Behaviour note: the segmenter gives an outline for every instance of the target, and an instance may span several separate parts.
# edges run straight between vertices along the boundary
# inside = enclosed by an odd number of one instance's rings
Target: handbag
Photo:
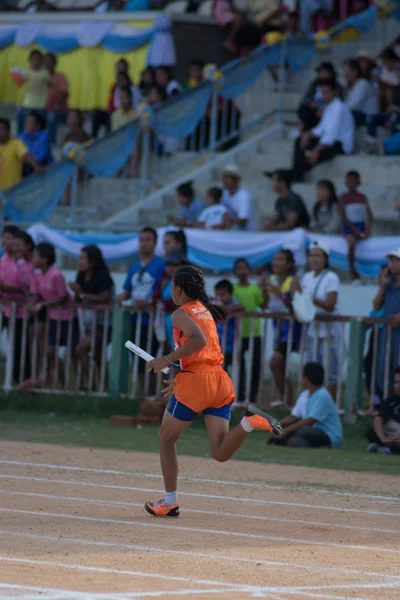
[[[313,301],[317,294],[319,287],[321,283],[328,271],[326,270],[321,276],[316,286],[312,295],[307,292],[295,292],[293,300],[293,309],[296,317],[298,321],[309,324],[314,320],[316,315],[317,311],[316,307]]]

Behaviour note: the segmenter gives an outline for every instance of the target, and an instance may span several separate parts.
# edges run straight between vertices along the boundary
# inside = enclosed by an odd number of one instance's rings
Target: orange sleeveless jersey
[[[196,412],[200,412],[208,408],[218,408],[232,403],[235,398],[232,382],[228,374],[222,369],[223,359],[215,323],[212,316],[202,303],[195,300],[179,307],[193,319],[203,332],[207,340],[206,346],[189,356],[181,360],[182,371],[176,376],[174,394],[178,401],[187,406]],[[180,330],[174,327],[174,338],[175,346],[179,348],[189,340]]]
[[[178,309],[187,313],[201,329],[207,340],[207,345],[191,355],[182,359],[181,364],[182,370],[197,370],[206,369],[211,366],[223,365],[223,359],[216,327],[213,317],[206,307],[201,302],[193,301],[183,305]],[[175,346],[178,348],[182,346],[188,341],[188,337],[184,335],[182,331],[174,327],[173,333]]]

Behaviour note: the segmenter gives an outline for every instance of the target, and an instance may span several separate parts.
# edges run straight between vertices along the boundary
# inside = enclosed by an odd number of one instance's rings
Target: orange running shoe
[[[179,505],[177,504],[171,506],[166,506],[165,502],[164,498],[154,503],[150,502],[146,502],[144,506],[147,512],[153,516],[168,517],[178,517],[180,513]]]
[[[251,425],[254,429],[259,430],[267,430],[279,436],[282,431],[282,427],[277,419],[265,412],[259,409],[252,407],[247,410],[244,417]]]

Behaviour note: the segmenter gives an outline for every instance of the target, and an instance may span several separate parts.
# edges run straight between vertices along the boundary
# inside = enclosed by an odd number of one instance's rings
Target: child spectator
[[[282,249],[275,254],[272,264],[273,274],[268,280],[265,276],[262,280],[262,286],[267,303],[267,307],[271,312],[293,314],[292,303],[294,293],[300,289],[295,274],[295,261],[292,251],[288,249]],[[283,319],[278,321],[274,319],[274,352],[270,360],[270,366],[279,398],[276,405],[281,404],[284,398],[285,386],[286,362],[288,353],[298,351],[301,334],[301,327],[297,320],[294,324],[291,347],[288,348],[290,322]],[[287,401],[290,406],[292,403],[292,393],[290,380],[287,382],[288,396]]]
[[[176,191],[178,200],[180,204],[179,216],[170,218],[170,220],[174,225],[182,227],[193,227],[197,222],[200,214],[206,207],[205,203],[202,200],[195,198],[195,193],[191,182],[183,183],[177,187]]]
[[[383,52],[380,58],[381,58],[383,65],[381,72],[373,78],[379,83],[380,89],[380,112],[385,112],[389,106],[393,104],[393,90],[400,85],[400,69],[399,58],[393,49],[390,48]]]
[[[164,234],[163,244],[165,257],[174,249],[177,248],[182,250],[184,260],[188,259],[187,258],[187,239],[184,230],[172,230],[168,231]]]
[[[330,234],[340,233],[341,227],[341,220],[339,212],[338,203],[335,187],[331,181],[327,180],[320,180],[317,184],[317,200],[313,210],[313,221],[311,225],[312,230],[319,233]]]
[[[339,200],[339,205],[340,213],[343,225],[343,233],[347,240],[348,244],[348,259],[350,270],[351,279],[356,284],[360,284],[360,277],[355,268],[355,251],[357,243],[362,240],[367,239],[371,234],[373,216],[366,196],[358,191],[361,182],[359,173],[356,171],[349,171],[346,176],[345,182],[348,192],[342,195]]]
[[[47,166],[53,162],[53,158],[50,146],[50,140],[45,130],[45,120],[41,115],[34,113],[30,113],[25,118],[24,132],[20,135],[20,139],[26,146],[30,155],[34,157],[38,164],[42,166]],[[23,170],[23,175],[27,176],[33,173],[33,167],[30,165],[24,163]]]
[[[45,173],[45,168],[40,166],[34,157],[29,153],[27,148],[23,142],[19,139],[14,139],[10,137],[10,123],[8,119],[0,118],[0,190],[3,191],[19,183],[22,177],[23,163],[29,163],[37,173]]]
[[[45,307],[49,312],[48,336],[47,343],[48,373],[49,375],[55,366],[57,347],[68,345],[68,337],[71,336],[71,349],[74,357],[76,347],[79,342],[79,329],[78,320],[74,312],[63,308],[72,301],[64,277],[58,268],[54,266],[56,258],[54,245],[44,242],[38,244],[34,250],[32,260],[34,269],[30,290],[32,296],[30,304],[30,312],[34,315],[38,315]],[[64,376],[63,369],[59,368],[60,379],[63,383]],[[46,376],[46,382],[50,381]]]
[[[56,72],[57,60],[56,55],[49,53],[44,56],[44,67],[49,72],[51,85],[48,87],[46,107],[47,113],[47,126],[50,143],[53,144],[56,142],[56,134],[57,126],[61,123],[65,123],[67,117],[68,107],[67,101],[69,93],[68,82],[64,74],[60,72]]]
[[[400,367],[397,367],[394,372],[394,377],[393,392],[382,404],[379,411],[379,415],[375,417],[372,429],[367,432],[366,437],[370,443],[368,447],[368,452],[376,453],[395,454],[400,455]]]
[[[188,75],[187,88],[191,89],[202,83],[204,79],[203,70],[205,66],[205,62],[200,59],[193,59],[189,62],[188,69]]]
[[[83,126],[83,115],[81,111],[77,109],[72,109],[68,111],[67,124],[70,128],[63,141],[63,145],[69,142],[75,142],[81,144],[88,142],[90,138],[88,134],[84,131]]]
[[[139,86],[138,86],[143,98],[147,98],[150,90],[155,84],[155,76],[154,69],[148,65],[141,73]]]
[[[212,229],[216,230],[229,229],[231,224],[227,207],[221,203],[223,193],[221,189],[217,187],[213,187],[208,190],[206,197],[206,201],[207,207],[200,213],[196,227],[207,229]]]
[[[172,280],[176,271],[181,265],[186,264],[185,255],[184,251],[179,248],[173,248],[165,257],[166,264],[165,271],[154,292],[153,299],[154,304],[157,309],[162,309],[165,314],[164,324],[168,342],[171,349],[174,349],[173,332],[173,327],[171,319],[171,315],[177,308],[172,299]]]
[[[158,66],[155,72],[155,81],[157,85],[165,89],[168,98],[181,94],[183,90],[180,84],[173,78],[172,71],[171,67],[165,66]]]
[[[24,121],[26,114],[34,111],[46,118],[47,90],[51,79],[48,71],[44,68],[43,55],[39,50],[34,50],[30,53],[29,60],[30,68],[23,73],[23,82],[25,86],[25,95],[21,107],[18,108],[17,113],[18,135],[22,134],[24,127]]]
[[[260,380],[261,364],[261,326],[260,319],[244,318],[242,328],[242,337],[240,377],[238,401],[242,403],[245,399],[246,382],[244,354],[249,351],[250,345],[250,336],[253,335],[253,353],[251,369],[250,403],[256,403]],[[238,258],[234,264],[234,273],[239,281],[234,286],[234,299],[240,302],[244,307],[247,312],[256,312],[260,308],[265,308],[268,304],[268,298],[266,294],[259,285],[250,282],[251,268],[247,260],[243,258]]]
[[[233,299],[234,289],[232,283],[228,280],[220,280],[215,286],[216,303],[222,305],[228,312],[230,316],[226,323],[217,323],[217,330],[222,351],[224,355],[224,365],[225,369],[232,365],[233,357],[234,342],[236,330],[236,319],[230,315],[244,310],[244,305]]]
[[[135,119],[137,115],[137,111],[132,107],[132,93],[130,87],[125,87],[120,90],[120,107],[112,113],[111,118],[111,126],[112,132],[121,127],[122,127]]]

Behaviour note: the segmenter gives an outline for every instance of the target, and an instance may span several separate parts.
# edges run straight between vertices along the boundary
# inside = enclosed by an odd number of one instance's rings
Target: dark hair
[[[239,263],[244,262],[251,271],[251,267],[247,259],[243,258],[239,258],[237,259],[236,259],[233,266],[233,270],[235,271]]]
[[[30,251],[32,252],[35,247],[35,244],[32,237],[26,232],[21,230],[19,230],[15,233],[14,237],[18,239],[21,239],[25,245],[29,247]]]
[[[400,374],[400,366],[399,366],[397,367],[396,367],[393,373],[393,375],[398,374]]]
[[[204,60],[200,59],[191,59],[189,62],[189,66],[194,66],[198,67],[202,69],[204,68],[205,64]]]
[[[299,14],[297,10],[294,10],[290,12],[289,11],[288,18],[293,18],[297,20],[299,19]]]
[[[293,252],[290,249],[284,248],[279,250],[278,249],[277,253],[282,253],[285,257],[286,261],[290,266],[290,270],[287,272],[290,274],[294,274],[296,269],[295,268],[295,260]]]
[[[93,266],[94,269],[103,268],[109,270],[104,260],[104,258],[100,249],[97,245],[91,244],[90,245],[86,245],[81,248],[81,252],[85,252],[87,256],[88,260]]]
[[[125,86],[121,88],[120,89],[120,93],[125,92],[132,101],[132,91],[130,87],[129,86]]]
[[[399,58],[395,51],[391,48],[390,48],[381,53],[383,54],[381,54],[380,58],[383,60],[390,60],[397,61],[400,59]]]
[[[153,90],[154,88],[160,97],[160,102],[164,102],[168,98],[167,93],[165,88],[155,84],[151,86],[149,91]]]
[[[194,191],[193,186],[191,181],[188,182],[184,183],[183,183],[179,185],[176,189],[176,192],[181,195],[191,200],[194,196]]]
[[[290,188],[292,183],[292,178],[289,170],[285,169],[277,169],[273,172],[273,176],[276,176],[278,180],[283,182],[288,186],[286,187]]]
[[[8,132],[9,134],[10,132],[11,127],[10,123],[10,120],[6,118],[0,117],[0,124],[4,125]]]
[[[176,243],[180,244],[183,251],[184,251],[185,257],[187,253],[187,239],[184,231],[182,230],[171,230],[165,232],[164,236],[165,238],[165,235],[169,235],[173,237],[175,239]]]
[[[131,86],[132,84],[131,78],[130,77],[127,71],[120,71],[117,76],[117,80],[121,76],[126,78],[126,86]]]
[[[337,91],[338,89],[338,87],[336,79],[328,79],[330,80],[321,81],[320,83],[320,87],[326,87],[330,89],[332,91]]]
[[[318,386],[322,386],[324,382],[325,375],[325,371],[323,366],[319,363],[314,362],[310,362],[305,364],[303,370],[303,377],[308,379],[312,385]]]
[[[41,115],[33,111],[32,111],[25,116],[25,120],[28,117],[32,117],[35,119],[36,123],[41,131],[43,131],[46,127],[46,119]]]
[[[362,70],[359,63],[358,59],[351,59],[344,62],[344,65],[347,65],[350,69],[356,73],[358,78],[362,78]]]
[[[53,245],[49,243],[45,242],[43,242],[38,244],[35,248],[36,252],[38,253],[40,257],[46,259],[49,266],[51,266],[55,263],[56,259],[55,249]]]
[[[218,187],[212,187],[207,190],[207,195],[209,195],[213,199],[215,203],[220,203],[222,196],[222,190]]]
[[[41,51],[36,49],[35,49],[30,52],[29,59],[30,60],[35,56],[40,56],[38,57],[43,58],[43,55]]]
[[[164,65],[160,65],[156,67],[156,71],[163,71],[166,75],[169,81],[170,80],[172,79],[172,68],[168,66]]]
[[[154,240],[156,244],[157,243],[158,237],[157,231],[154,228],[150,227],[145,227],[141,229],[140,234],[145,233],[150,233],[154,236]]]
[[[78,118],[78,123],[80,128],[81,127],[82,129],[84,120],[82,111],[79,109],[70,109],[69,112],[72,113],[72,112],[76,114]]]
[[[349,177],[354,177],[359,179],[359,180],[361,179],[360,174],[358,171],[354,170],[351,170],[346,173],[346,178]]]
[[[126,59],[124,58],[120,58],[117,62],[116,64],[123,63],[125,67],[126,71],[128,71],[129,67],[129,65]]]
[[[16,235],[20,230],[18,226],[12,225],[6,225],[3,229],[3,235],[6,233],[8,233],[12,235],[12,236],[16,236]]]
[[[55,54],[49,52],[49,53],[46,54],[45,57],[50,58],[53,62],[55,67],[57,64],[57,58]]]
[[[228,292],[228,293],[232,295],[234,290],[232,283],[228,280],[224,279],[219,281],[215,284],[215,290],[224,290]]]
[[[329,202],[328,211],[330,212],[332,208],[333,204],[337,204],[338,201],[335,187],[333,183],[329,180],[320,180],[317,182],[317,186],[325,186],[329,191]],[[318,215],[322,205],[320,201],[317,201],[314,207],[313,212],[314,219],[316,220],[318,219]]]
[[[173,278],[173,282],[184,291],[187,296],[193,300],[197,300],[203,304],[210,312],[215,322],[222,322],[227,318],[228,312],[221,306],[217,306],[211,303],[207,295],[205,288],[205,281],[201,270],[194,266],[190,265],[186,265],[178,268]]]

